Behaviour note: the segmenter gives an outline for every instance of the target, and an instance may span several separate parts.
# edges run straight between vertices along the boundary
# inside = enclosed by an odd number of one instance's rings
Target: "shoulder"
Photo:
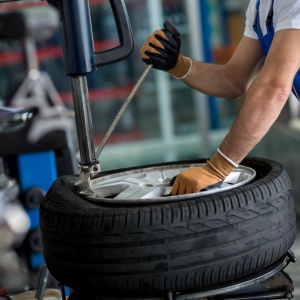
[[[246,18],[248,18],[252,21],[254,21],[256,14],[256,6],[257,0],[250,0],[249,3],[246,13]]]
[[[274,3],[274,27],[275,31],[277,31],[283,29],[300,29],[300,1],[296,0],[284,0],[286,1],[279,0],[275,0]]]
[[[246,19],[244,35],[248,37],[257,39],[257,36],[253,29],[253,25],[255,20],[256,14],[256,4],[257,0],[250,0],[249,3],[246,13]]]

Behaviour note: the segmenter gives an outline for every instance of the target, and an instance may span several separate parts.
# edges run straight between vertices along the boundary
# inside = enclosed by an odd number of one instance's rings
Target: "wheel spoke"
[[[125,190],[117,195],[118,196],[114,197],[115,200],[122,199],[146,199],[160,197],[164,196],[166,192],[166,189],[162,187],[144,187],[134,186],[130,186]]]

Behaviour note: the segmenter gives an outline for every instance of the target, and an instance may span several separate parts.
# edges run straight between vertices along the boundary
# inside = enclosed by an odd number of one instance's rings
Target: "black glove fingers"
[[[169,32],[165,32],[166,37],[165,39],[160,36],[158,36],[156,37],[158,41],[162,44],[164,48],[163,51],[169,55],[170,56],[174,56],[178,54],[179,50],[177,46],[177,44],[175,40],[174,40],[172,36]]]
[[[180,51],[181,43],[181,38],[180,34],[177,29],[175,25],[168,21],[167,20],[164,24],[164,29],[161,30],[165,33],[167,32],[171,34],[175,42],[176,42],[178,51]]]
[[[167,71],[173,68],[176,64],[178,59],[180,48],[180,39],[178,40],[174,38],[180,35],[176,28],[171,22],[165,23],[165,28],[158,30],[154,31],[147,39],[141,49],[140,52],[141,57],[146,64],[152,64],[154,68],[162,70]]]
[[[177,53],[176,49],[173,48],[173,47],[166,43],[164,46],[164,48],[156,47],[155,45],[151,44],[150,43],[151,48],[155,49],[155,52],[153,51],[149,51],[149,53],[155,53],[159,54],[165,57],[168,57],[176,55]],[[145,55],[147,51],[148,52],[147,50],[145,53]]]
[[[177,49],[177,44],[173,37],[169,32],[165,32],[166,39],[161,36],[157,35],[155,36],[158,42],[164,46],[165,48],[165,45],[169,45],[169,46],[174,48]]]
[[[167,52],[165,48],[156,47],[155,45],[151,44],[150,43],[151,48],[155,50],[156,51],[145,51],[145,53],[148,57],[152,56],[156,56],[158,55],[164,57],[164,58],[167,57],[168,51]]]
[[[164,46],[163,42],[165,39],[161,36],[158,34],[154,34],[156,35],[151,36],[147,41],[148,44],[153,47],[154,45],[154,48],[164,48]]]
[[[168,57],[167,55],[163,53],[164,54],[159,54],[148,52],[150,53],[146,53],[146,54],[149,58],[150,65],[151,63],[155,69],[156,68],[165,69],[160,67],[165,64]]]
[[[168,32],[164,32],[165,36],[165,37],[162,36],[158,34],[154,35],[155,39],[153,39],[149,42],[149,46],[150,46],[156,50],[156,52],[161,53],[161,54],[164,52],[170,55],[176,55],[177,51],[178,53],[177,46],[177,45],[175,41],[172,37],[172,35]]]
[[[177,45],[178,51],[180,50],[181,46],[181,39],[180,34],[178,35],[173,35],[173,38]]]
[[[147,59],[143,58],[142,61],[148,65],[153,65],[153,64],[150,59]]]
[[[141,54],[142,59],[148,59],[148,57],[146,57],[146,52],[152,52],[156,53],[158,52],[157,49],[161,49],[165,47],[161,44],[161,42],[155,37],[161,35],[165,37],[165,33],[161,30],[156,30],[153,34],[149,35],[142,47],[140,51],[140,56]]]
[[[153,59],[160,58],[160,57],[165,60],[166,56],[167,55],[163,52],[154,52],[146,51],[145,53],[149,58],[149,59],[153,60],[151,59],[155,58]]]
[[[180,35],[180,34],[177,29],[175,25],[169,21],[166,21],[164,24],[164,29],[169,32],[173,35]]]
[[[181,42],[180,35],[176,35],[169,33],[171,32],[166,31],[163,29],[162,31],[164,32],[166,36],[166,41],[167,39],[166,43],[167,43],[172,47],[179,53],[180,51],[181,46]]]

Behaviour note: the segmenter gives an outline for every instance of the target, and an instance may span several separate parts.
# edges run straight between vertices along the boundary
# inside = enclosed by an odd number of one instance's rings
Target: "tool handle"
[[[127,12],[126,7],[123,0],[110,0],[110,3],[114,17],[118,33],[120,45],[116,47],[109,49],[101,51],[95,53],[95,62],[97,67],[102,66],[122,60],[129,56],[133,50],[134,45],[132,31],[129,19]]]
[[[55,6],[59,11],[61,15],[61,29],[66,75],[71,76],[84,76],[95,71],[97,67],[105,65],[119,61],[129,56],[133,49],[133,40],[131,28],[125,5],[123,0],[109,0],[115,20],[119,37],[120,45],[114,48],[101,51],[95,53],[94,46],[94,41],[91,22],[89,0],[47,0],[50,4]]]

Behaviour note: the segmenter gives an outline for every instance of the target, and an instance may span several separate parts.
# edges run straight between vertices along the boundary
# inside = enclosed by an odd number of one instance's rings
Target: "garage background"
[[[147,78],[138,94],[123,117],[100,157],[101,166],[104,170],[177,160],[207,157],[213,153],[227,132],[243,100],[231,101],[213,98],[191,90],[183,84],[164,73],[153,70]],[[139,50],[147,36],[155,29],[162,27],[164,20],[171,20],[182,34],[182,53],[193,58],[210,62],[224,63],[229,59],[243,33],[245,20],[244,15],[249,1],[231,0],[125,0],[131,22],[135,44],[134,52],[128,59],[102,68],[88,76],[90,91],[90,98],[96,144],[100,143],[109,126],[140,75],[145,67],[139,56]],[[273,159],[283,164],[291,176],[298,216],[300,212],[300,187],[298,181],[300,170],[299,152],[300,146],[300,133],[299,104],[291,97],[276,123],[250,155]],[[38,59],[42,70],[49,74],[65,106],[72,112],[72,98],[69,79],[65,75],[59,28],[50,39],[36,42]],[[24,68],[20,42],[0,40],[0,98],[5,99],[24,78]],[[117,33],[108,0],[90,0],[96,51],[114,47],[117,43]],[[14,3],[1,3],[0,12],[5,12],[14,9],[27,8],[48,5],[43,1],[18,1]],[[298,294],[299,281],[296,277],[296,269],[294,264],[291,268],[291,276],[296,282],[296,299]],[[299,253],[299,238],[295,245],[295,254]]]
[[[138,94],[123,117],[100,158],[103,169],[119,168],[140,164],[206,156],[210,155],[230,124],[239,106],[238,102],[210,99],[203,95],[193,91],[180,82],[161,72],[153,70],[146,80]],[[89,89],[96,144],[100,142],[107,129],[145,67],[139,56],[139,50],[148,35],[157,28],[162,27],[164,21],[169,20],[176,24],[182,36],[182,53],[202,60],[224,62],[229,58],[243,32],[245,1],[222,1],[142,0],[126,0],[126,4],[132,26],[135,45],[134,51],[129,58],[115,64],[99,68],[98,71],[88,76]],[[37,52],[41,70],[48,72],[65,105],[72,111],[72,98],[69,79],[65,75],[59,28],[50,39],[37,41]],[[0,96],[5,99],[6,95],[10,93],[24,77],[24,68],[22,63],[21,46],[19,42],[0,40]],[[96,51],[116,46],[118,42],[116,28],[108,0],[90,0]],[[45,1],[18,1],[14,3],[1,4],[0,11],[48,5]]]
[[[239,108],[242,99],[235,101],[213,98],[191,90],[182,83],[163,73],[153,70],[146,79],[141,89],[121,120],[100,157],[101,165],[103,170],[153,163],[210,156],[214,152],[230,126]],[[229,0],[125,0],[132,26],[135,45],[133,54],[127,59],[109,66],[102,67],[88,77],[93,124],[96,144],[100,143],[109,126],[143,70],[144,64],[139,57],[139,50],[147,36],[154,30],[161,27],[165,20],[170,20],[177,26],[182,36],[182,53],[193,58],[210,62],[224,63],[229,59],[243,33],[247,5],[249,1]],[[294,183],[298,177],[297,152],[299,142],[299,104],[291,98],[278,120],[269,133],[250,155],[272,158],[282,163],[288,170]],[[72,111],[72,98],[69,79],[65,75],[59,28],[50,39],[36,42],[38,59],[41,70],[48,72],[65,105]],[[0,39],[0,96],[3,100],[12,92],[24,77],[24,69],[20,42]],[[118,42],[114,20],[108,0],[90,0],[96,51],[116,46]],[[38,0],[32,1],[26,0],[0,4],[0,12],[5,12],[9,10],[42,6],[47,6],[46,2]],[[300,198],[300,186],[294,185],[295,198]]]

